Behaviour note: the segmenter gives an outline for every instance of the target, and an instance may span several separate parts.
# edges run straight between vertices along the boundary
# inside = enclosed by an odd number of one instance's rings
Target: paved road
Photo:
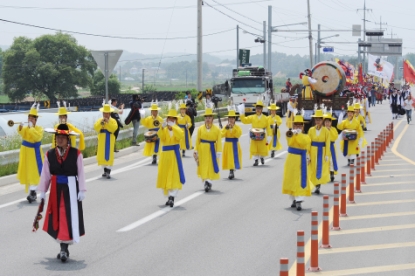
[[[300,212],[289,207],[291,203],[287,196],[281,194],[281,181],[286,150],[280,151],[275,159],[268,158],[265,165],[254,168],[248,154],[249,143],[246,133],[240,140],[243,146],[243,170],[236,172],[236,180],[227,180],[228,171],[222,171],[222,180],[213,183],[213,191],[207,194],[203,192],[203,185],[196,175],[196,166],[192,157],[183,158],[187,183],[177,197],[174,209],[164,207],[165,199],[160,191],[155,188],[157,166],[150,165],[151,159],[142,156],[141,151],[117,159],[111,181],[100,178],[101,170],[95,165],[86,165],[87,191],[84,207],[86,234],[76,246],[70,246],[71,257],[64,265],[55,258],[60,246],[44,232],[31,233],[31,224],[38,206],[21,200],[25,197],[22,186],[15,184],[0,188],[0,275],[65,275],[75,271],[85,275],[278,275],[280,257],[289,257],[293,272],[296,253],[296,230],[306,230],[306,242],[310,236],[310,214],[312,210],[322,211],[322,195],[309,197],[303,204],[304,209]],[[354,247],[353,253],[321,254],[320,266],[327,275],[358,275],[360,271],[353,274],[333,274],[338,271],[367,267],[391,266],[405,263],[414,264],[415,245],[390,249],[360,250],[355,247],[364,245],[405,242],[415,242],[413,227],[402,230],[389,230],[379,237],[379,232],[347,233],[351,230],[390,225],[415,224],[414,216],[410,214],[388,217],[355,219],[359,216],[381,213],[409,212],[414,210],[414,201],[391,204],[363,205],[362,202],[379,202],[404,198],[410,200],[414,198],[415,190],[410,183],[393,186],[389,184],[374,186],[383,182],[410,182],[415,175],[412,163],[403,160],[389,151],[366,186],[362,187],[363,195],[356,195],[357,206],[348,208],[349,218],[341,220],[342,231],[331,237],[332,251],[338,248]],[[369,143],[390,121],[390,114],[387,105],[379,105],[373,110],[374,124],[368,126],[366,136]],[[398,125],[395,138],[405,130],[396,151],[413,160],[414,152],[411,141],[415,136],[412,123],[405,131],[406,121]],[[393,272],[383,269],[385,275],[415,275],[415,268]],[[322,194],[333,195],[333,184],[322,186]],[[406,192],[386,194],[372,194],[376,191],[396,190],[401,188]],[[340,173],[348,173],[345,159],[339,159]],[[386,171],[393,169],[409,169],[405,171]],[[248,126],[243,126],[244,133],[248,132]],[[282,127],[283,137],[287,128]],[[374,270],[373,275],[382,275]],[[283,138],[283,148],[287,148]],[[396,177],[388,179],[392,173]]]

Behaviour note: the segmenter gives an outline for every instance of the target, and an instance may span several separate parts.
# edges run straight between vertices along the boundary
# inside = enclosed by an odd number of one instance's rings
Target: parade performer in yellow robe
[[[354,110],[355,114],[354,115],[356,119],[360,122],[360,126],[361,125],[363,130],[366,130],[366,122],[364,116],[362,116],[361,111],[362,108],[359,103],[355,103],[354,106]]]
[[[212,187],[212,180],[216,180],[220,178],[220,174],[218,161],[221,157],[222,150],[221,133],[220,128],[213,124],[213,117],[215,114],[210,107],[206,108],[204,116],[205,120],[205,124],[199,127],[195,143],[194,157],[198,164],[197,169],[197,174],[202,180],[204,184],[204,188],[206,192],[210,191]]]
[[[239,140],[242,134],[242,130],[241,127],[235,124],[236,120],[236,115],[235,110],[229,110],[227,116],[224,116],[228,118],[228,124],[221,131],[221,136],[226,139],[223,147],[222,162],[222,170],[230,170],[229,174],[228,179],[234,179],[234,170],[240,170],[242,167],[242,153],[240,145]]]
[[[342,139],[340,143],[340,147],[341,151],[346,158],[347,155],[348,161],[348,166],[354,163],[355,156],[360,153],[360,149],[362,145],[364,136],[360,123],[354,116],[354,110],[353,106],[349,106],[347,112],[347,118],[339,123],[338,122],[337,128],[342,131],[346,130],[350,130],[355,131],[356,136],[354,140],[351,136],[347,137],[346,133],[342,133]],[[339,117],[339,122],[341,118]]]
[[[178,126],[184,131],[184,138],[180,143],[180,148],[182,151],[182,155],[184,158],[185,154],[185,151],[188,150],[192,149],[192,141],[189,129],[192,127],[191,118],[186,114],[187,108],[185,103],[180,104],[180,114],[177,119]]]
[[[141,120],[142,125],[147,128],[148,128],[149,131],[156,131],[156,133],[159,129],[159,126],[163,123],[163,119],[158,115],[158,113],[160,109],[156,103],[152,103],[150,108],[151,114],[151,115]],[[160,148],[160,143],[158,138],[157,140],[153,141],[146,141],[143,153],[144,156],[151,156],[153,157],[152,162],[152,164],[157,164],[157,156],[159,152]]]
[[[43,164],[44,155],[41,146],[41,141],[43,137],[43,127],[36,125],[38,117],[38,111],[35,102],[28,114],[28,125],[24,127],[22,122],[18,127],[18,133],[22,138],[22,144],[20,148],[18,169],[17,174],[17,178],[21,185],[25,185],[25,192],[31,191],[27,197],[29,204],[37,199],[36,189],[39,182]]]
[[[288,131],[286,135],[287,136],[288,152],[284,166],[284,172],[282,184],[282,194],[288,194],[293,201],[291,207],[300,211],[302,208],[301,204],[306,196],[311,196],[311,185],[309,171],[310,157],[311,139],[307,134],[303,134],[304,121],[302,115],[296,115],[293,122],[293,129]]]
[[[59,116],[59,123],[54,126],[56,130],[60,123],[61,124],[65,124],[68,126],[69,130],[78,134],[79,134],[79,147],[76,147],[76,136],[74,135],[70,136],[70,143],[71,147],[76,148],[77,148],[81,151],[85,149],[84,135],[83,132],[70,123],[68,123],[67,116],[72,112],[68,112],[65,106],[63,107],[59,107],[57,115]],[[52,140],[52,148],[56,148],[56,144],[55,135],[53,135]]]
[[[182,185],[185,184],[185,178],[181,156],[180,151],[180,143],[184,138],[184,133],[181,128],[177,124],[178,115],[176,109],[170,109],[168,113],[166,121],[162,125],[162,126],[157,133],[161,143],[161,147],[160,158],[158,166],[157,187],[163,190],[164,195],[169,197],[166,205],[173,207],[174,205],[174,200],[177,195],[178,191],[182,189]]]
[[[363,114],[365,118],[367,124],[368,123],[372,123],[371,117],[370,114],[370,110],[369,112],[370,108],[369,105],[368,100],[364,95],[362,101],[363,110]]]
[[[287,105],[287,113],[286,124],[287,128],[292,129],[292,126],[295,114],[297,111],[297,104],[296,100],[297,98],[295,94],[294,96],[290,96],[290,100]]]
[[[325,127],[329,130],[330,134],[330,155],[329,159],[330,165],[330,179],[332,183],[334,180],[334,175],[337,175],[338,171],[337,156],[336,147],[335,143],[338,137],[338,130],[334,127],[332,127],[332,122],[333,120],[337,120],[336,118],[332,117],[330,113],[327,113],[323,115],[324,122],[323,122]]]
[[[270,114],[268,117],[268,123],[270,127],[269,135],[270,134],[269,150],[271,150],[271,157],[273,158],[275,155],[275,151],[278,150],[282,149],[282,146],[280,142],[280,132],[279,127],[282,123],[282,119],[276,113],[277,110],[280,109],[275,103],[272,103],[268,108]]]
[[[330,168],[329,158],[330,154],[330,133],[327,128],[323,127],[323,110],[318,109],[313,116],[315,122],[315,126],[309,129],[308,134],[312,142],[311,145],[310,158],[311,162],[310,167],[310,179],[312,183],[317,187],[313,193],[320,194],[320,190],[321,184],[327,184],[330,180],[329,168]]]
[[[265,164],[264,159],[268,154],[269,151],[267,137],[269,135],[270,131],[268,120],[266,115],[262,114],[263,107],[264,105],[262,101],[258,100],[254,106],[256,107],[256,114],[251,115],[246,117],[244,111],[242,108],[239,110],[241,122],[245,124],[252,124],[251,134],[250,149],[250,158],[254,157],[255,161],[253,166],[258,166],[258,159],[261,159],[261,164]],[[263,131],[259,139],[263,138],[261,141],[257,138],[253,136],[253,131]]]
[[[114,150],[115,138],[114,133],[118,127],[116,120],[110,117],[110,113],[114,111],[109,104],[105,104],[102,108],[98,109],[103,113],[103,117],[97,120],[94,125],[94,129],[98,134],[98,143],[97,154],[96,158],[98,162],[98,166],[102,166],[104,170],[104,174],[101,175],[109,180],[112,166],[114,161]]]

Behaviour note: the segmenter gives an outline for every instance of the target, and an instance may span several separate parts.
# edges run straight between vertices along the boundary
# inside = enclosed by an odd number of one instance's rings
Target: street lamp
[[[245,30],[243,30],[243,33],[248,33],[257,37],[254,41],[257,43],[263,43],[263,66],[265,70],[266,68],[266,33],[266,21],[263,21],[263,36],[258,35],[247,31]]]
[[[317,41],[317,54],[318,52],[317,59],[317,63],[320,62],[320,52],[321,44],[324,42],[321,42],[322,40],[334,37],[339,37],[339,34],[335,34],[337,35],[333,35],[322,38],[319,38]]]

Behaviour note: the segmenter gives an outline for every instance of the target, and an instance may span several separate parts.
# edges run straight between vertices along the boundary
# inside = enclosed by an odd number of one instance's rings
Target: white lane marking
[[[115,232],[126,232],[134,229],[152,220],[164,215],[165,214],[169,212],[173,209],[177,207],[182,205],[187,202],[194,199],[199,196],[205,193],[204,191],[199,191],[183,199],[175,204],[173,208],[169,207],[166,207],[149,215],[118,230]],[[278,154],[273,158],[266,158],[265,163],[272,161],[276,157],[282,156],[283,155],[287,153],[287,151],[282,151],[282,152]]]
[[[173,208],[169,207],[166,207],[137,221],[122,228],[116,231],[117,232],[126,232],[134,229],[148,222],[165,214],[169,212],[175,208],[182,205],[187,202],[205,193],[204,191],[199,191],[181,200],[174,205]]]
[[[146,158],[142,160],[125,167],[112,171],[111,170],[111,175],[117,174],[133,169],[141,167],[147,164],[143,164],[145,163],[149,163],[147,162],[151,160],[151,158]],[[7,203],[0,205],[0,209],[28,200],[26,198],[22,198],[22,199],[17,200]],[[102,176],[96,176],[85,180],[86,183],[102,178]],[[46,195],[50,193],[48,192],[47,192]]]

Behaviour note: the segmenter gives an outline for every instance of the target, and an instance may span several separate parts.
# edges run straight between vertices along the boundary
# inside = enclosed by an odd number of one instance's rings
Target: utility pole
[[[239,25],[237,25],[236,30],[236,70],[239,66]]]
[[[144,76],[145,68],[142,68],[142,89],[141,93],[145,92],[144,91]]]
[[[313,57],[312,40],[311,23],[310,5],[310,1],[308,0],[307,0],[308,14],[308,20],[309,38],[309,45],[310,63],[310,70],[313,66],[313,62],[312,57]]]
[[[197,84],[197,88],[199,92],[202,91],[202,78],[203,80],[202,71],[202,0],[197,0],[197,77],[198,75]]]
[[[363,28],[363,42],[366,42],[366,30],[365,26],[366,20],[366,11],[373,11],[370,9],[366,9],[365,0],[364,2],[364,8],[362,9],[357,9],[357,11],[362,10],[364,11]],[[363,68],[365,68],[366,64],[365,65],[366,54],[364,50],[363,55]]]
[[[264,39],[263,46],[263,66],[266,71],[267,66],[266,63],[266,21],[263,21],[263,41]]]
[[[391,34],[390,32],[391,38],[392,39],[393,39],[393,35],[397,35],[395,32],[395,34],[393,33],[393,29],[391,29]],[[388,35],[389,35],[389,34],[388,33]]]
[[[272,75],[272,6],[268,6],[268,70]]]
[[[318,53],[317,56],[317,63],[320,62],[320,42],[321,44],[320,37],[321,39],[320,34],[320,24],[318,24],[318,36],[317,43],[316,52]]]

